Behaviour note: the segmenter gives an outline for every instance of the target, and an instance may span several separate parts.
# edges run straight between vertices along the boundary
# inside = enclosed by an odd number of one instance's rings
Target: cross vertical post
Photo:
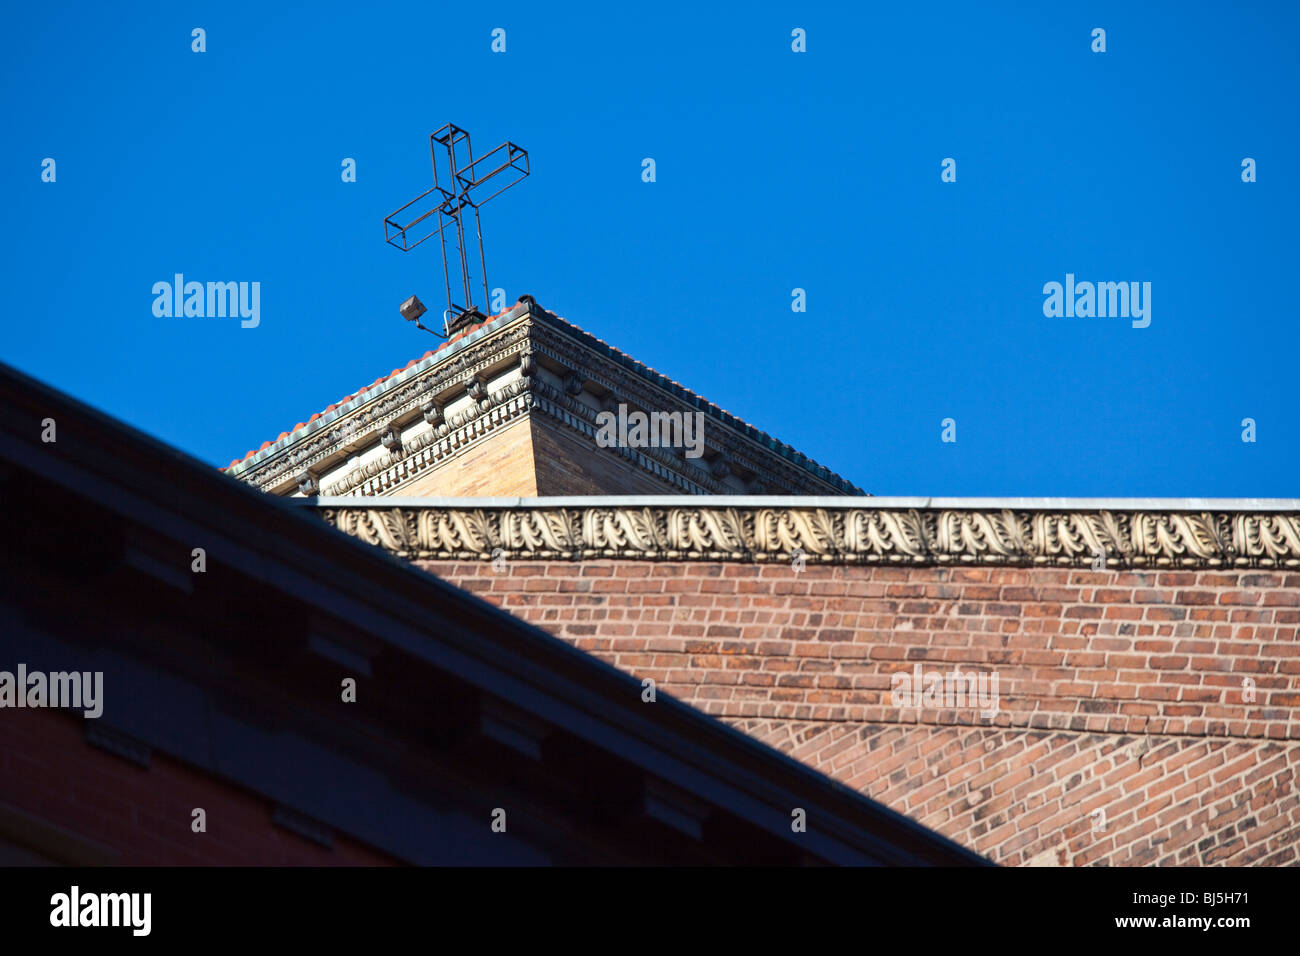
[[[443,329],[447,336],[486,317],[489,298],[479,207],[529,175],[530,171],[527,151],[508,140],[475,160],[469,133],[449,122],[429,137],[434,186],[384,219],[386,242],[407,252],[437,234],[441,246],[447,302]],[[474,302],[473,264],[466,236],[465,219],[467,209],[473,216],[478,252],[478,274],[482,281],[483,311]],[[460,281],[464,304],[455,302],[452,291],[453,267]],[[454,255],[448,259],[448,242],[453,245]],[[446,156],[440,164],[440,153]],[[445,174],[439,171],[445,163]]]

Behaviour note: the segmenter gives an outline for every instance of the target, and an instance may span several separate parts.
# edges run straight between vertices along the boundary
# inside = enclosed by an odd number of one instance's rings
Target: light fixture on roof
[[[404,319],[414,323],[416,327],[442,338],[446,337],[422,325],[418,319],[428,311],[417,296],[413,295],[399,305],[399,312]]]
[[[427,310],[417,296],[413,295],[400,305],[399,310],[403,318],[409,321],[416,321],[418,324],[418,320]]]

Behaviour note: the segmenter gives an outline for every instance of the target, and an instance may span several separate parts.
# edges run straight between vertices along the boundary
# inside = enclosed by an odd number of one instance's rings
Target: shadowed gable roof
[[[441,699],[463,698],[481,719],[478,733],[509,741],[504,757],[557,786],[574,787],[597,806],[625,801],[629,786],[638,799],[635,820],[669,827],[707,860],[861,864],[982,865],[987,860],[666,694],[647,705],[640,681],[469,593],[332,528],[304,508],[265,494],[9,368],[0,364],[0,480],[19,517],[14,546],[41,541],[39,556],[57,560],[69,541],[41,537],[40,515],[56,502],[94,537],[96,570],[141,589],[189,577],[190,548],[202,541],[209,568],[232,594],[250,594],[248,622],[270,615],[282,627],[257,626],[254,634],[217,626],[178,632],[223,651],[232,643],[249,669],[274,665],[268,681],[283,680],[287,661],[320,660],[320,643],[300,618],[326,615],[345,645],[367,648],[361,659],[376,660],[368,693],[391,709],[370,718],[376,741],[396,739],[419,751],[421,739],[403,721],[385,722],[384,713],[423,713],[445,724],[453,718],[436,706]],[[266,756],[232,750],[219,762],[174,726],[174,716],[144,695],[117,705],[131,722],[129,732],[211,773],[258,791],[288,788],[306,813],[379,848],[420,863],[439,852],[429,824],[387,808],[334,800],[326,788],[300,785],[293,779],[315,769],[307,759],[290,774],[269,771]],[[234,691],[184,655],[161,656],[114,633],[95,634],[91,623],[84,637],[154,667],[181,667],[232,715],[242,712]],[[299,733],[356,733],[355,718],[327,717]],[[807,830],[795,833],[791,828],[792,807],[806,811]],[[41,441],[42,421],[57,421],[57,442]],[[153,555],[144,563],[128,554],[139,539]],[[563,741],[559,752],[531,743],[533,738]],[[150,604],[126,602],[131,614],[150,614]],[[331,754],[327,741],[308,753]],[[640,852],[655,853],[652,841],[637,845]]]

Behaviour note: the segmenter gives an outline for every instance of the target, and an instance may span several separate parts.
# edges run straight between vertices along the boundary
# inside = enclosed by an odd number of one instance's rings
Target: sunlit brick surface
[[[683,699],[1005,865],[1295,864],[1300,822],[1296,777],[1300,767],[1300,574],[1272,572],[1107,572],[1026,568],[882,568],[725,564],[600,561],[512,563],[500,574],[489,563],[419,562],[424,567]],[[971,709],[899,709],[890,697],[893,673],[960,669],[999,677],[999,708],[991,721]]]

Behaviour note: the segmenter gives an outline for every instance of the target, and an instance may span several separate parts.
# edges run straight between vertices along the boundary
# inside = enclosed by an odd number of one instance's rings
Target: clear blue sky
[[[479,152],[508,138],[530,150],[533,176],[483,209],[490,281],[514,298],[528,291],[547,307],[877,494],[1300,496],[1300,336],[1295,286],[1300,242],[1297,3],[737,4],[725,12],[704,4],[624,4],[228,3],[22,4],[7,11],[0,49],[5,135],[0,167],[6,211],[3,360],[217,466],[226,463],[437,344],[399,319],[396,305],[415,292],[431,307],[441,300],[441,268],[430,245],[405,254],[383,243],[383,217],[429,185],[428,134],[449,120],[472,131]],[[152,285],[179,272],[196,281],[260,281],[261,325],[244,330],[235,319],[154,317]],[[1151,282],[1151,320],[1044,317],[1042,286],[1069,273],[1081,280]],[[957,183],[940,182],[943,158],[957,159]],[[357,159],[357,183],[341,182],[342,158]],[[1256,159],[1258,182],[1241,182],[1242,158]],[[957,421],[957,443],[940,442],[942,419]],[[807,313],[791,312],[793,288],[807,289]],[[191,52],[192,28],[206,29],[207,53]],[[791,52],[793,28],[806,29],[807,53]],[[491,52],[491,30],[506,29],[506,53]],[[657,183],[641,182],[644,157],[656,159]],[[41,182],[43,158],[56,159],[56,182]],[[1095,27],[1106,29],[1106,53],[1090,51]],[[1257,442],[1241,441],[1243,418],[1256,420]]]

